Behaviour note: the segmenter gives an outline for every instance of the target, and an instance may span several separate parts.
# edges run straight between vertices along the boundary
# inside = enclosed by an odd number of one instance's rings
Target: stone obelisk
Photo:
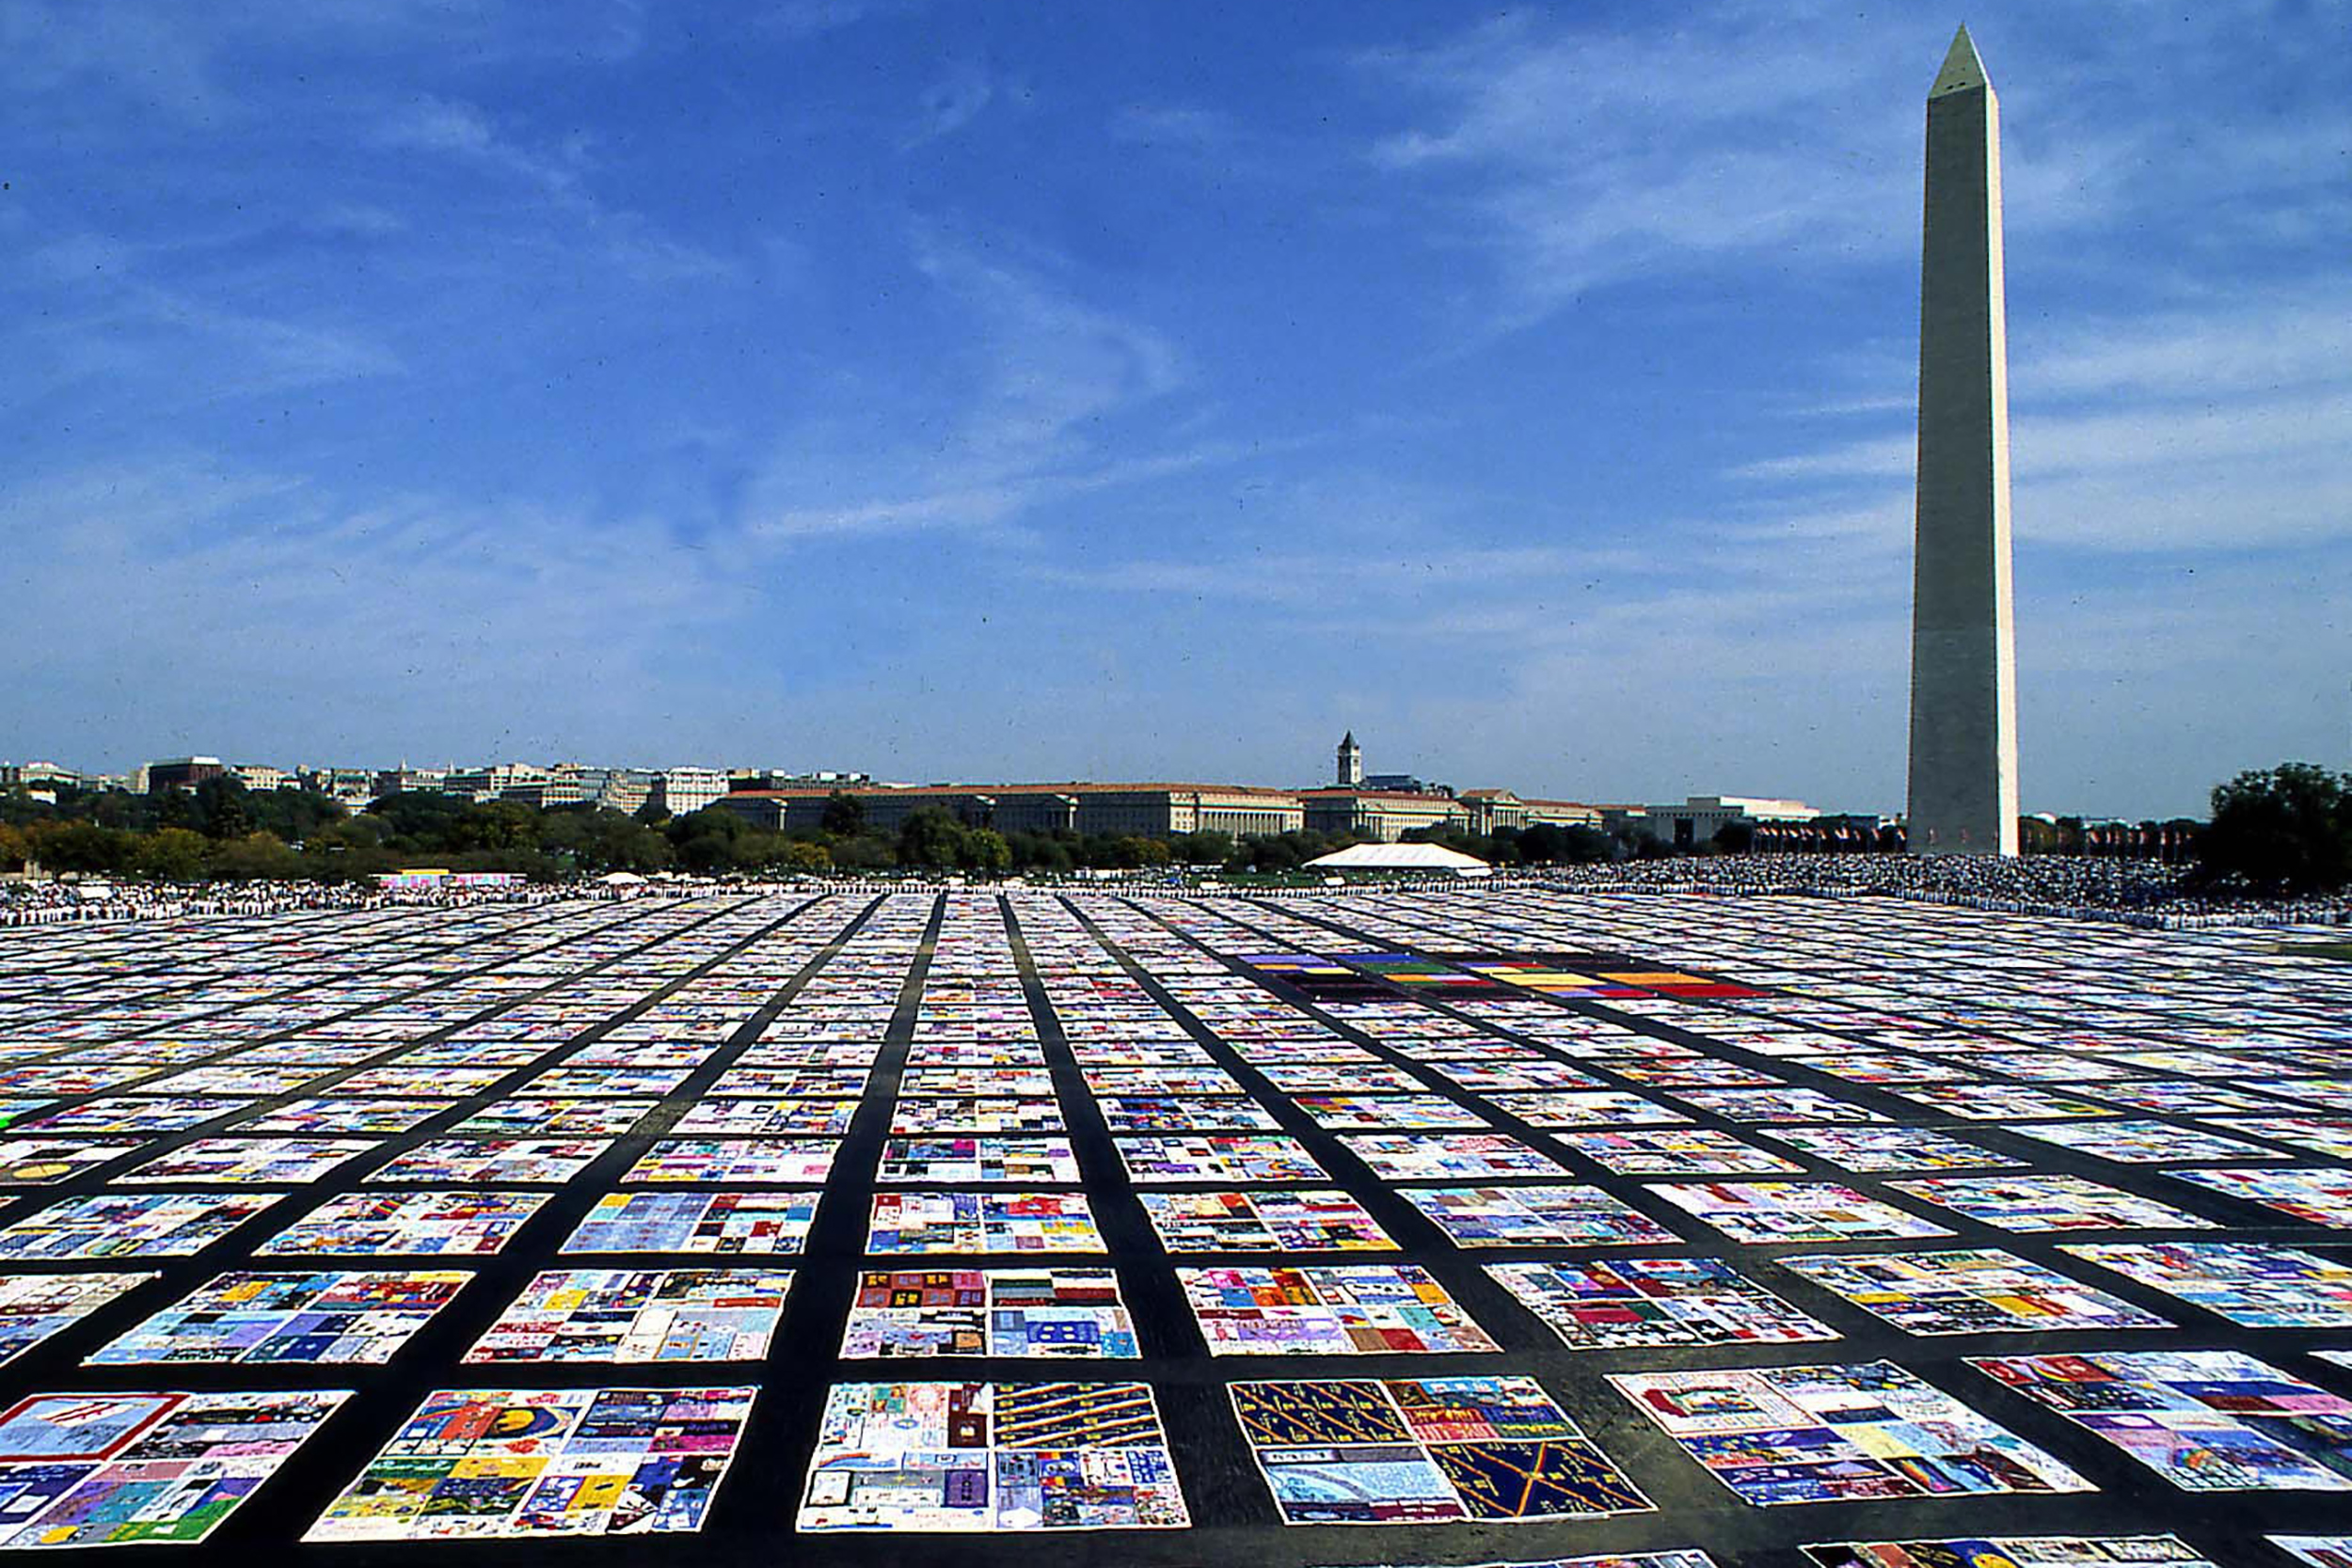
[[[1912,853],[2016,854],[2018,833],[2010,497],[1998,116],[1997,102],[1965,27],[1958,32],[1927,100],[1908,830]]]

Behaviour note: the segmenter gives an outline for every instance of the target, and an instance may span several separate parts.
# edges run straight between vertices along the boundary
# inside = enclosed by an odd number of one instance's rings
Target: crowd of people
[[[366,899],[358,891],[344,887],[301,883],[226,883],[209,886],[101,882],[24,882],[0,885],[0,927],[168,918],[206,914],[268,914],[302,910],[324,910],[364,907]]]
[[[1376,885],[1416,891],[1462,891],[1526,882],[1581,893],[1679,893],[1729,897],[1757,896],[1890,897],[1997,911],[2099,920],[2157,929],[2192,929],[2221,926],[2352,927],[2352,894],[2301,898],[2224,893],[2196,884],[2185,868],[2153,862],[2063,857],[1909,857],[1898,854],[1860,853],[1846,855],[1690,857],[1503,870],[1476,880],[1423,874],[1382,878]],[[1252,896],[1314,897],[1326,888],[1250,888]],[[1211,883],[1193,892],[1224,892]]]
[[[382,891],[371,883],[324,883],[302,880],[267,880],[201,884],[26,881],[0,883],[0,928],[224,915],[255,916],[295,912],[373,909],[396,906],[449,908],[491,903],[538,903],[562,898],[628,896],[632,890],[598,887],[570,888],[526,884],[508,888]]]
[[[1381,885],[1463,889],[1523,881],[1587,893],[1672,892],[1721,896],[1885,896],[1992,911],[2096,919],[2170,930],[2225,925],[2352,927],[2352,895],[2290,899],[2223,894],[2194,883],[2185,868],[2151,861],[2057,856],[2013,858],[1856,853],[1815,855],[1721,855],[1506,870],[1475,882],[1427,875],[1384,880]],[[274,880],[204,884],[29,880],[0,883],[0,927],[117,921],[405,907],[452,908],[489,903],[536,903],[565,898],[618,899],[660,892],[673,895],[744,884],[671,877],[660,883],[528,884],[384,890],[373,884]],[[797,879],[800,886],[866,886],[846,879]],[[1258,895],[1323,890],[1251,888]],[[1230,892],[1213,881],[1194,891]]]
[[[1710,856],[1561,867],[1537,874],[1547,884],[1580,891],[1677,891],[1726,895],[1888,896],[1993,911],[2110,920],[2170,930],[2219,925],[2352,925],[2352,896],[2281,898],[2219,893],[2193,882],[2188,868],[2154,861],[2066,856],[1993,857],[1839,854],[1794,856]]]

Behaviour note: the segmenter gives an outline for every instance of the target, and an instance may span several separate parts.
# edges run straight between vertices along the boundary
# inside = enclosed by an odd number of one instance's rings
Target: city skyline
[[[1315,778],[1351,725],[1377,767],[1555,798],[1665,800],[1728,788],[1894,811],[1902,799],[1921,98],[1958,16],[1610,8],[1481,22],[1392,5],[1311,15],[992,12],[836,0],[758,10],[589,8],[546,32],[494,5],[450,9],[382,3],[293,17],[270,8],[0,5],[1,276],[26,305],[0,326],[11,618],[31,666],[0,701],[0,752],[111,769],[191,751],[253,760],[795,758],[896,778]],[[2344,617],[2352,589],[2352,278],[2343,256],[2352,80],[2321,19],[2285,7],[2203,17],[1970,7],[2004,98],[2025,809],[2169,817],[2239,769],[2344,753]]]
[[[800,798],[808,811],[836,791],[878,800],[931,796],[978,800],[996,793],[1041,799],[1056,792],[1287,797],[1293,806],[1318,796],[1457,804],[1468,823],[1504,821],[1522,805],[1547,819],[1584,821],[1603,813],[1614,821],[1685,816],[1799,822],[1874,821],[1896,826],[1908,818],[1903,803],[1817,801],[1729,789],[1693,790],[1675,799],[1615,797],[1591,790],[1566,797],[1516,787],[1511,782],[1442,768],[1368,773],[1351,730],[1340,745],[1339,777],[1211,778],[1204,773],[1146,780],[1141,774],[1055,778],[1041,774],[880,777],[857,768],[763,766],[730,760],[611,761],[575,757],[533,760],[511,757],[400,761],[232,758],[203,754],[145,760],[121,769],[92,769],[43,758],[0,758],[0,794],[16,787],[45,793],[63,785],[151,796],[227,775],[254,792],[293,789],[329,795],[349,811],[405,790],[453,795],[479,802],[505,800],[550,809],[590,803],[631,815],[649,800],[675,816],[726,798]],[[2019,815],[2018,821],[2119,823],[2196,820],[2201,813],[2138,818],[2061,807]],[[665,792],[682,792],[683,804],[663,798]],[[1408,816],[1401,825],[1429,825]]]

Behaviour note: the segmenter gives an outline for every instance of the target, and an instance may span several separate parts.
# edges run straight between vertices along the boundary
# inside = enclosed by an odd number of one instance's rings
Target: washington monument
[[[1907,841],[1913,853],[2017,853],[2018,814],[2010,464],[1998,114],[1997,102],[1965,27],[1955,38],[1927,100],[1913,646]]]

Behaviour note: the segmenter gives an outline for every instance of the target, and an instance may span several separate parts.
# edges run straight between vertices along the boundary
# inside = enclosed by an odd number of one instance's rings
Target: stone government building
[[[1161,836],[1216,831],[1235,834],[1279,834],[1306,827],[1306,808],[1298,792],[1249,786],[1156,783],[1074,783],[898,786],[868,784],[731,791],[720,803],[758,826],[787,832],[817,830],[834,793],[859,800],[867,828],[894,833],[917,809],[941,808],[964,824],[1015,832]]]
[[[1215,831],[1239,837],[1304,831],[1394,843],[1414,830],[1451,829],[1479,834],[1542,824],[1598,826],[1603,810],[1578,802],[1521,799],[1505,789],[1483,789],[1461,792],[1396,776],[1365,778],[1352,734],[1340,743],[1336,781],[1331,786],[1299,789],[1186,783],[1084,783],[894,785],[866,783],[733,789],[720,802],[757,826],[783,832],[817,831],[835,793],[859,800],[868,829],[895,833],[914,812],[927,807],[943,809],[964,825],[1012,832],[1162,837]]]
[[[1481,790],[1458,797],[1443,793],[1332,787],[1295,790],[1232,784],[1071,782],[1045,784],[899,786],[873,784],[738,790],[719,802],[759,827],[789,832],[817,830],[835,792],[861,801],[867,828],[893,833],[919,808],[939,807],[967,826],[990,826],[1001,832],[1164,837],[1201,832],[1222,832],[1238,836],[1308,831],[1394,843],[1415,829],[1450,827],[1475,833],[1544,823],[1597,826],[1603,817],[1599,808],[1574,802],[1521,800],[1505,790]]]

